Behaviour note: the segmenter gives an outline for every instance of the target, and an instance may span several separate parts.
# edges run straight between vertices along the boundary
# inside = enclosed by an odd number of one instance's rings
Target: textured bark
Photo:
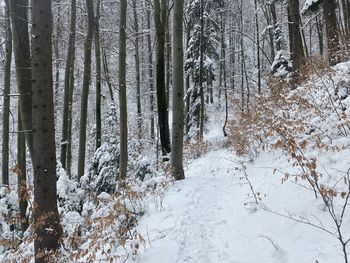
[[[158,116],[158,120],[160,133],[160,137],[162,152],[163,156],[166,156],[171,150],[170,133],[169,129],[168,112],[168,105],[166,96],[165,73],[165,38],[167,14],[167,0],[162,0],[161,2],[158,0],[154,0],[154,9],[155,7],[154,17],[156,30],[157,46],[156,78],[157,94]]]
[[[327,0],[323,2],[324,16],[326,29],[326,33],[328,48],[328,60],[330,64],[330,65],[334,65],[340,61],[339,51],[340,51],[339,39],[338,32],[339,34],[337,23],[337,19],[335,9],[336,9],[336,5],[334,0]]]
[[[173,25],[173,88],[172,107],[173,111],[172,134],[172,152],[171,156],[172,172],[173,175],[176,180],[181,180],[185,178],[183,166],[183,145],[184,123],[184,86],[183,53],[183,8],[184,0],[178,0],[174,2]]]
[[[12,36],[10,20],[9,0],[5,0],[5,58],[4,73],[3,71],[4,76],[3,103],[3,121],[2,126],[3,124],[2,137],[2,185],[9,185],[9,122],[10,102],[10,98],[11,72],[12,50]]]
[[[254,0],[255,10],[255,18],[256,36],[256,42],[257,58],[257,63],[258,77],[257,75],[258,81],[258,94],[262,93],[261,92],[261,70],[260,51],[259,47],[260,43],[260,37],[259,24],[258,9],[258,5],[257,0]]]
[[[300,74],[300,70],[305,61],[304,50],[301,33],[300,30],[300,24],[301,18],[300,20],[299,4],[299,0],[289,0],[288,13],[289,26],[290,48],[292,62],[293,70],[298,76]]]
[[[62,164],[63,168],[67,169],[67,174],[70,175],[71,163],[67,159],[67,153],[69,148],[71,152],[71,136],[69,136],[69,129],[71,129],[71,121],[69,121],[72,114],[72,97],[74,85],[74,72],[75,50],[76,26],[76,0],[71,0],[71,8],[70,27],[68,49],[66,63],[65,68],[64,91],[63,119],[62,124],[61,152],[60,160]]]
[[[127,0],[120,0],[120,16],[119,39],[119,101],[120,123],[120,154],[119,175],[119,179],[123,181],[127,178],[128,157],[128,149],[127,145],[128,139],[127,113],[127,107],[126,72],[126,24],[127,4]]]
[[[28,0],[9,0],[10,5],[13,37],[13,45],[15,61],[17,82],[17,87],[20,94],[20,98],[19,100],[22,124],[30,154],[32,154],[33,147],[32,136],[32,94],[30,48],[28,26]]]
[[[33,146],[32,159],[34,175],[34,221],[33,226],[36,237],[34,241],[35,257],[35,262],[49,262],[48,254],[44,251],[53,252],[59,248],[62,229],[60,225],[57,207],[56,192],[56,162],[55,139],[53,92],[52,59],[52,25],[51,0],[36,0],[32,2],[31,10],[32,18],[31,46],[32,56],[31,63],[33,90],[33,133]]]
[[[138,139],[142,139],[142,119],[141,98],[141,90],[140,69],[140,63],[139,42],[139,27],[137,9],[137,1],[133,0],[133,6],[134,24],[135,44],[135,67],[136,87],[136,95],[137,117],[138,135]]]
[[[80,127],[79,140],[79,148],[78,169],[77,173],[78,177],[78,181],[84,175],[85,165],[86,143],[87,114],[88,106],[88,99],[91,80],[91,67],[92,45],[94,33],[94,9],[93,0],[86,0],[86,4],[88,12],[88,31],[85,39],[84,48],[84,69],[83,86],[81,98],[81,103],[80,124],[79,129]]]
[[[96,71],[96,95],[95,100],[96,110],[95,114],[96,118],[96,129],[95,148],[98,149],[101,145],[102,126],[101,115],[101,96],[102,98],[101,89],[101,71],[102,73],[101,66],[101,55],[100,34],[100,27],[99,23],[100,17],[100,7],[101,1],[97,0],[96,5],[95,29],[95,49]]]

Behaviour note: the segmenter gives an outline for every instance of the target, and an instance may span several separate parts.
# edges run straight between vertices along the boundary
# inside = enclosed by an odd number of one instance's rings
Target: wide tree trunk
[[[16,70],[17,84],[18,90],[20,94],[20,100],[19,98],[21,117],[23,127],[23,131],[27,140],[27,144],[31,154],[33,150],[32,133],[32,91],[30,50],[28,26],[28,0],[10,0],[11,19],[12,23],[13,43]]]
[[[119,175],[119,179],[123,181],[125,180],[127,175],[128,161],[128,149],[127,145],[128,139],[127,113],[127,101],[126,78],[126,26],[127,4],[127,0],[120,0],[120,16],[119,39],[119,101],[120,123],[120,154]]]
[[[339,32],[337,24],[337,19],[335,9],[336,9],[336,5],[334,0],[327,0],[323,2],[324,16],[326,29],[326,33],[328,48],[328,60],[330,64],[330,65],[334,65],[340,61],[340,57],[339,50],[340,52],[339,37]]]
[[[172,172],[173,175],[176,180],[180,180],[185,178],[183,167],[183,146],[184,124],[184,85],[183,52],[183,8],[184,0],[178,0],[174,2],[173,25],[173,88],[172,107],[173,111],[172,134],[172,152],[171,156]]]
[[[31,48],[32,54],[31,63],[33,90],[33,105],[32,109],[33,113],[33,144],[32,159],[34,175],[34,221],[33,226],[36,237],[34,241],[35,257],[35,262],[50,262],[48,254],[58,249],[60,245],[60,239],[62,235],[62,229],[60,225],[57,207],[56,192],[56,160],[55,137],[53,90],[52,61],[52,23],[51,0],[36,0],[31,3],[32,24],[31,41]]]
[[[78,181],[84,175],[85,165],[86,143],[87,114],[88,106],[88,99],[91,80],[91,66],[92,46],[94,31],[95,20],[94,19],[94,9],[93,0],[86,0],[86,4],[88,12],[88,31],[85,39],[84,48],[84,67],[83,86],[81,98],[81,104],[80,123],[79,130],[80,128],[79,139],[79,146],[78,169],[77,173],[78,177]]]
[[[157,46],[156,51],[157,49],[156,76],[157,96],[158,114],[158,118],[160,137],[162,151],[163,157],[170,153],[171,149],[170,134],[169,128],[168,113],[168,107],[166,91],[165,78],[165,44],[166,36],[167,6],[167,0],[162,0],[161,2],[158,0],[154,0],[154,17],[156,30]]]
[[[72,107],[73,97],[72,97],[74,85],[74,72],[75,50],[76,24],[76,0],[71,0],[71,8],[70,27],[68,47],[67,58],[65,68],[64,91],[64,98],[63,115],[62,128],[61,149],[61,153],[60,160],[62,164],[63,168],[67,169],[67,174],[70,175],[71,165],[71,161],[68,162],[67,157],[67,152],[71,150],[71,134],[69,134],[69,129],[71,129],[71,124],[70,120],[72,113]]]
[[[6,11],[5,18],[5,54],[4,77],[3,102],[3,121],[2,126],[3,124],[2,137],[2,185],[9,185],[9,124],[10,102],[10,97],[11,75],[12,48],[12,36],[10,19],[9,0],[5,0],[5,13]]]
[[[300,20],[301,22],[299,7],[299,0],[289,0],[288,4],[288,14],[289,28],[290,48],[293,70],[298,76],[300,74],[300,70],[305,61],[304,49],[300,29]]]

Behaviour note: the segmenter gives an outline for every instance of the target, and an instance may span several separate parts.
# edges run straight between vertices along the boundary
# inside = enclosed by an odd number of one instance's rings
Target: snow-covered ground
[[[273,174],[273,167],[280,167],[287,164],[284,157],[271,154],[266,154],[247,166],[247,173],[255,191],[261,196],[262,200],[258,206],[254,204],[250,188],[245,179],[237,158],[228,150],[218,150],[210,152],[202,158],[193,161],[186,169],[186,180],[176,183],[170,188],[163,201],[163,209],[152,209],[141,219],[139,229],[148,243],[140,252],[139,262],[146,263],[180,263],[184,262],[193,263],[288,263],[309,263],[313,262],[328,263],[342,262],[341,249],[335,238],[320,230],[271,213],[263,208],[285,214],[292,212],[301,216],[307,216],[314,215],[309,220],[320,221],[326,226],[330,223],[327,213],[323,209],[322,203],[317,203],[312,193],[297,185],[289,182],[281,185],[281,175],[277,173]]]
[[[286,172],[291,174],[299,171],[290,164],[281,150],[262,151],[253,162],[235,155],[233,151],[222,147],[225,144],[221,129],[223,120],[212,115],[212,122],[205,139],[211,143],[210,151],[200,158],[193,160],[185,167],[186,179],[169,187],[164,196],[161,209],[159,202],[150,205],[146,213],[139,222],[138,230],[147,242],[140,250],[138,262],[143,263],[342,263],[344,259],[339,241],[320,227],[336,234],[333,222],[321,198],[316,199],[307,182],[290,180],[281,183]],[[331,152],[318,156],[325,172],[335,170],[339,171],[349,166],[348,158],[349,150],[335,154]],[[345,216],[344,229],[345,240],[350,238],[349,217]],[[308,221],[319,228],[291,220],[287,216]],[[258,199],[258,205],[256,205],[248,179]]]

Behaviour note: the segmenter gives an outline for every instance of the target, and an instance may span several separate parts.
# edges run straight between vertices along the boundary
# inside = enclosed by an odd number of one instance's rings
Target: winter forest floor
[[[326,263],[334,263],[343,262],[341,248],[334,237],[309,225],[302,224],[274,213],[308,218],[312,221],[320,222],[327,227],[332,227],[321,201],[314,198],[313,193],[298,184],[291,182],[281,184],[282,176],[279,172],[274,172],[274,168],[288,170],[289,164],[283,154],[278,151],[262,154],[253,162],[244,163],[242,158],[236,156],[229,150],[214,146],[220,143],[220,127],[211,127],[208,139],[213,143],[214,150],[210,151],[205,155],[190,162],[186,169],[186,179],[171,186],[165,195],[161,208],[150,206],[148,211],[140,221],[139,230],[146,240],[147,245],[141,249],[139,256],[139,263],[256,263],[309,263],[313,262]],[[258,199],[258,205],[256,205],[247,177]]]

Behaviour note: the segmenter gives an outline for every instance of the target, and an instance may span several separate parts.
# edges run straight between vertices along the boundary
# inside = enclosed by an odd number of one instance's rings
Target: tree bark
[[[54,112],[53,93],[52,58],[52,23],[51,0],[37,0],[32,2],[31,10],[32,18],[31,46],[32,56],[31,63],[33,90],[33,133],[33,146],[32,159],[34,174],[34,232],[36,236],[34,241],[35,257],[35,262],[50,262],[48,253],[53,252],[59,248],[62,234],[57,207],[56,192],[56,161],[55,138]]]
[[[205,110],[204,93],[203,79],[204,75],[204,64],[203,66],[204,60],[204,1],[200,0],[200,51],[200,55],[199,76],[199,89],[200,101],[199,122],[199,132],[198,136],[200,140],[202,140],[204,135],[204,114]]]
[[[9,0],[10,5],[13,37],[13,45],[16,69],[17,85],[20,96],[19,102],[20,106],[21,118],[26,139],[31,156],[33,151],[32,132],[32,93],[30,49],[29,39],[28,22],[28,0]]]
[[[157,43],[156,83],[157,89],[158,118],[159,127],[160,131],[160,138],[163,157],[170,153],[171,149],[170,135],[168,117],[168,105],[166,97],[165,72],[165,38],[167,10],[167,0],[162,0],[161,2],[158,0],[154,0],[154,6],[155,10],[154,15],[156,31]]]
[[[302,38],[300,30],[300,17],[299,4],[299,0],[289,0],[288,11],[289,30],[290,30],[289,34],[290,40],[290,48],[293,70],[298,76],[300,74],[300,70],[305,61],[304,49],[302,41]]]
[[[74,72],[75,50],[76,26],[76,0],[71,0],[71,8],[70,27],[68,47],[67,58],[65,68],[64,91],[64,98],[63,115],[62,128],[61,149],[61,153],[60,160],[63,167],[67,170],[67,174],[70,176],[71,165],[71,161],[68,162],[67,152],[71,150],[71,132],[69,135],[69,129],[71,129],[71,124],[72,124],[70,120],[72,115],[72,109],[74,82]]]
[[[78,177],[78,181],[84,175],[85,165],[86,143],[86,134],[87,120],[88,100],[91,78],[91,67],[92,45],[94,33],[94,9],[93,0],[86,0],[86,4],[88,12],[88,30],[85,41],[84,46],[84,69],[83,86],[81,98],[80,128],[79,137],[79,148],[78,169],[77,173]]]
[[[173,175],[176,180],[181,180],[185,178],[183,166],[183,145],[184,123],[184,86],[183,53],[183,4],[184,4],[183,0],[178,0],[174,2],[173,25],[173,88],[172,107],[173,111],[172,134],[172,152],[171,156],[172,172]]]
[[[101,89],[101,54],[100,33],[100,8],[101,0],[97,0],[96,5],[95,31],[95,49],[96,71],[96,95],[95,99],[96,111],[95,113],[96,117],[96,130],[95,147],[96,151],[101,145],[102,128],[101,113],[101,96],[102,98]]]
[[[326,0],[328,1],[323,1],[324,17],[325,21],[327,40],[328,48],[328,60],[330,64],[330,65],[334,65],[340,61],[339,51],[340,51],[339,39],[336,13],[335,11],[336,5],[334,0]]]
[[[28,203],[26,197],[27,193],[26,162],[26,147],[25,136],[23,132],[18,132],[17,135],[17,178],[18,182],[17,189],[19,203],[19,207],[21,223],[21,230],[23,234],[26,231],[29,225],[28,218],[26,214]],[[23,127],[20,114],[19,105],[18,106],[18,116],[17,123],[18,131],[22,131]]]
[[[3,103],[3,121],[2,126],[3,124],[2,137],[2,185],[9,185],[9,123],[10,103],[10,99],[11,73],[12,49],[12,35],[10,19],[9,0],[5,0],[5,54],[4,77]]]
[[[119,175],[119,179],[124,182],[127,176],[128,160],[128,149],[127,145],[128,139],[127,113],[127,100],[126,77],[126,26],[127,4],[127,0],[120,0],[120,16],[119,39],[119,101],[120,123],[120,154]]]

